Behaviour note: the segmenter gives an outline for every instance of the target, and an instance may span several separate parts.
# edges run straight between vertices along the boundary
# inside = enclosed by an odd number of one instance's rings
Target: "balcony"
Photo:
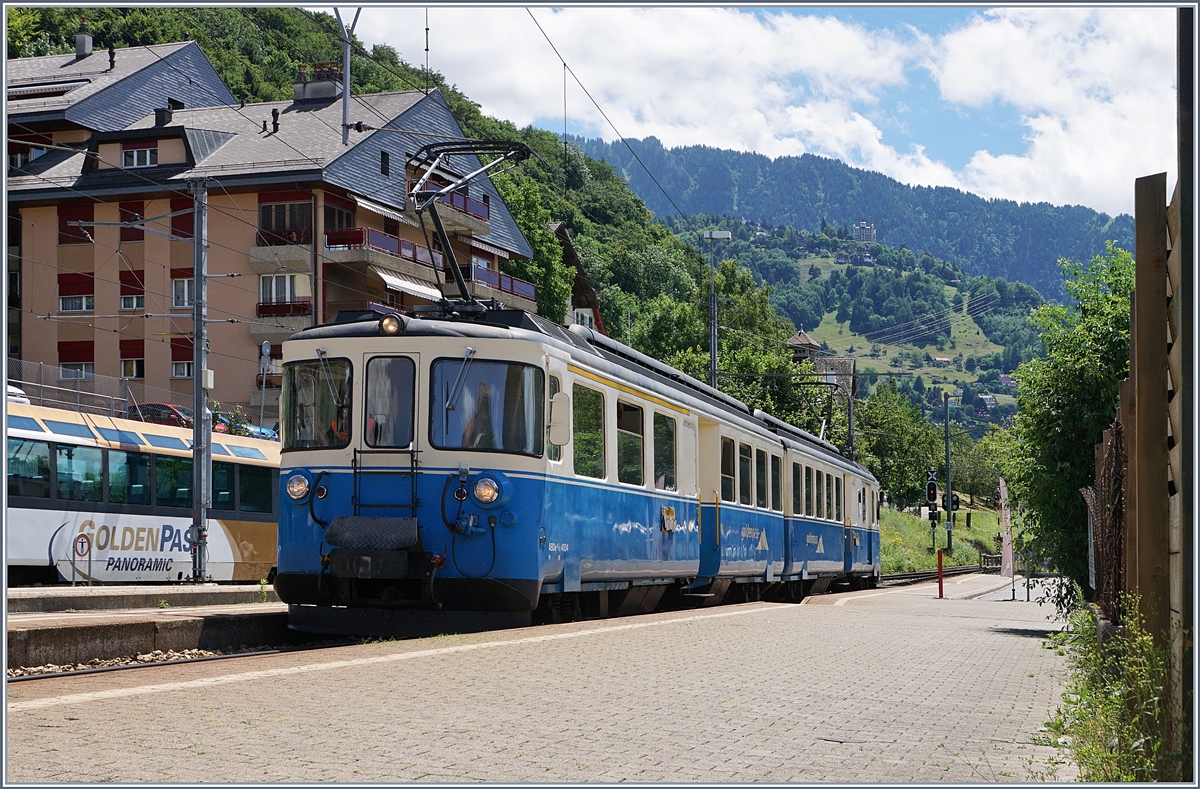
[[[453,192],[439,197],[439,202],[443,203],[462,212],[475,217],[485,222],[490,221],[490,206],[486,203],[457,192]],[[408,187],[410,194],[418,182],[410,181]],[[443,188],[444,185],[435,184],[428,184],[434,188]]]
[[[409,260],[430,267],[444,268],[444,258],[441,253],[433,252],[432,257],[426,248],[384,232],[369,228],[348,228],[326,231],[326,249],[333,250],[366,249]]]
[[[258,302],[256,309],[256,317],[261,318],[289,317],[298,316],[308,316],[312,314],[312,301],[307,296],[283,302]]]
[[[495,271],[476,266],[462,268],[465,279],[483,284],[501,292],[517,296],[536,303],[536,286],[526,281]]]
[[[312,244],[312,228],[295,228],[276,231],[258,229],[256,244],[261,247],[268,246],[306,245]]]

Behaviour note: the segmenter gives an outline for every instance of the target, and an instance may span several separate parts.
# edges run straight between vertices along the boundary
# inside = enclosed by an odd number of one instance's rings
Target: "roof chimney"
[[[271,112],[272,114],[272,133],[278,133],[279,129],[279,112],[278,108],[273,108]]]
[[[294,83],[294,102],[298,103],[307,102],[330,102],[340,97],[342,92],[342,69],[335,63],[319,63],[313,65],[311,75],[305,66],[301,65]]]
[[[173,110],[170,108],[157,108],[155,111],[155,127],[161,127],[166,126],[171,123],[173,116]]]
[[[112,44],[108,47],[109,63],[109,70],[112,71],[115,67],[115,48]]]
[[[93,38],[88,28],[87,17],[81,18],[81,25],[76,37],[76,54],[77,58],[83,58],[91,55],[93,50],[92,44]]]

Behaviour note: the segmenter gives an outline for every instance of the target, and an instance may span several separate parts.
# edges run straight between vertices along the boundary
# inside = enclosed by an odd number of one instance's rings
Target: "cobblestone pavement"
[[[385,643],[12,684],[8,685],[7,782],[373,781],[904,782],[1009,782],[1075,778],[1062,753],[1031,741],[1058,702],[1065,661],[1042,645],[1051,624],[1037,604],[984,599],[1004,581],[993,575],[947,581],[947,600],[934,599],[937,584],[814,597],[799,605],[763,603],[535,628]]]

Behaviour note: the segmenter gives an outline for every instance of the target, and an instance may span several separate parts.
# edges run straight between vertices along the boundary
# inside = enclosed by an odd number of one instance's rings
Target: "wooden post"
[[[1130,480],[1137,491],[1137,589],[1140,595],[1140,608],[1148,630],[1159,644],[1165,644],[1169,629],[1170,597],[1169,558],[1169,519],[1167,489],[1167,322],[1166,273],[1168,246],[1166,206],[1166,173],[1137,178],[1135,185],[1136,308],[1131,333],[1131,375],[1135,387],[1136,476]]]
[[[1133,381],[1127,378],[1119,382],[1119,417],[1123,427],[1123,441],[1126,458],[1123,535],[1123,592],[1135,592],[1138,588],[1137,557],[1138,553],[1137,530],[1137,490],[1135,485],[1137,464],[1135,418],[1136,413]],[[1132,316],[1135,311],[1133,301],[1137,293],[1131,295],[1131,370],[1133,363],[1134,345]]]

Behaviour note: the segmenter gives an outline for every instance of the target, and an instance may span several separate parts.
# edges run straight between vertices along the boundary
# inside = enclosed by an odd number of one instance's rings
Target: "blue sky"
[[[1175,10],[1149,7],[970,8],[954,7],[727,8],[713,7],[434,7],[429,8],[430,63],[492,115],[558,132],[563,130],[563,67],[531,17],[531,13],[622,135],[633,137],[657,136],[667,147],[699,144],[758,152],[772,157],[810,153],[833,157],[913,184],[954,186],[988,197],[1087,205],[1108,213],[1131,212],[1133,178],[1165,169],[1174,184],[1174,126]],[[365,7],[357,32],[366,43],[391,43],[409,62],[424,62],[425,8]],[[567,82],[568,131],[613,140],[617,135],[573,80]]]

